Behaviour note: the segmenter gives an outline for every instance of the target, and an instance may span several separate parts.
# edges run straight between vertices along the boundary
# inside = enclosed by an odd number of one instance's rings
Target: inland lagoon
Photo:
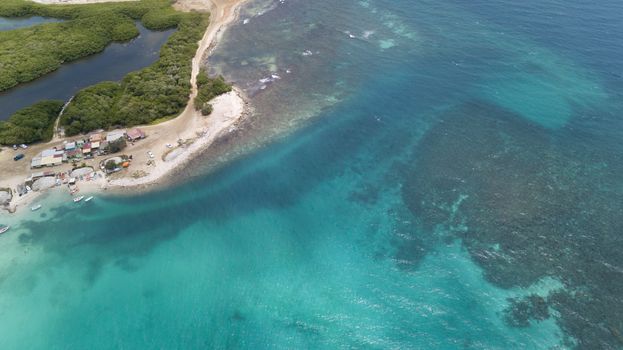
[[[21,108],[27,107],[39,101],[49,99],[68,100],[77,92],[86,87],[105,81],[116,81],[122,79],[126,74],[148,66],[158,59],[160,49],[175,30],[159,31],[151,31],[144,28],[141,24],[137,23],[140,34],[137,38],[125,43],[113,43],[106,47],[103,52],[72,62],[63,65],[57,70],[33,81],[18,86],[0,93],[0,119],[6,119]],[[31,25],[36,23],[28,21]]]
[[[0,239],[0,349],[209,349],[620,349],[623,345],[623,125],[623,26],[620,1],[541,0],[485,2],[422,0],[256,0],[246,3],[236,24],[228,29],[206,63],[211,72],[222,74],[247,94],[254,111],[239,127],[177,174],[175,182],[151,191],[101,195],[87,203],[72,203],[67,193],[50,192],[37,213],[0,214],[0,223],[12,226]]]

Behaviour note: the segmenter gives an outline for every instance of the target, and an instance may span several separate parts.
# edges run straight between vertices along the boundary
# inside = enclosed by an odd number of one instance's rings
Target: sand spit
[[[214,109],[211,115],[203,120],[197,120],[197,125],[193,128],[194,134],[182,139],[175,148],[165,151],[154,161],[154,165],[143,167],[139,170],[130,170],[134,176],[124,176],[118,179],[110,179],[107,184],[110,187],[133,187],[156,184],[161,182],[174,170],[192,161],[196,155],[206,149],[221,136],[235,130],[239,122],[248,112],[244,100],[238,91],[236,90],[216,98],[211,102]]]

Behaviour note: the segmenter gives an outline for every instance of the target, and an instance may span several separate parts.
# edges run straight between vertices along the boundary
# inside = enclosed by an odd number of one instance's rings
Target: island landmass
[[[37,194],[49,188],[68,188],[71,194],[130,188],[140,188],[167,183],[174,170],[186,164],[221,136],[235,130],[242,118],[249,115],[248,106],[239,90],[226,83],[222,77],[209,77],[203,68],[206,56],[216,43],[226,26],[235,20],[239,7],[244,0],[179,0],[174,2],[163,0],[126,1],[103,4],[103,0],[39,0],[35,3],[24,0],[11,0],[0,5],[0,16],[53,16],[80,21],[82,16],[105,13],[112,18],[118,13],[120,22],[139,20],[148,28],[165,29],[175,27],[176,31],[161,49],[159,60],[150,66],[129,74],[119,82],[102,82],[82,90],[67,104],[63,101],[43,101],[19,111],[0,124],[0,143],[6,146],[0,150],[0,206],[12,212],[27,206],[37,198]],[[65,161],[51,164],[36,163],[51,155],[60,157]],[[128,10],[137,11],[126,19]],[[22,143],[29,146],[12,150]],[[95,150],[92,145],[107,146]],[[102,142],[91,142],[100,138]]]

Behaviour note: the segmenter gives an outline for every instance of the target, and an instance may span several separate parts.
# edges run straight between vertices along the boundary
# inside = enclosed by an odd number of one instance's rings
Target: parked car
[[[18,149],[17,145],[13,145],[13,150],[17,150]]]
[[[24,159],[24,154],[19,154],[14,157],[14,161],[18,161],[22,159],[23,157]]]
[[[147,153],[149,157],[149,158],[153,159],[155,157],[153,153],[150,151],[147,152]]]
[[[22,149],[26,149],[29,147],[25,144],[22,144],[18,147],[21,147]]]

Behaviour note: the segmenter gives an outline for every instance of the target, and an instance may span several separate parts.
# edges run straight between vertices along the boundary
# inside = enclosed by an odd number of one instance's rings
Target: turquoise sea
[[[138,196],[99,196],[90,203],[73,204],[66,193],[51,193],[38,213],[0,214],[0,221],[14,227],[0,238],[0,349],[623,349],[623,59],[623,5],[620,1],[542,0],[509,1],[409,0],[258,0],[248,3],[207,63],[212,72],[225,75],[248,93],[255,112],[240,129],[199,159],[199,164],[179,175],[185,179],[170,188]]]

